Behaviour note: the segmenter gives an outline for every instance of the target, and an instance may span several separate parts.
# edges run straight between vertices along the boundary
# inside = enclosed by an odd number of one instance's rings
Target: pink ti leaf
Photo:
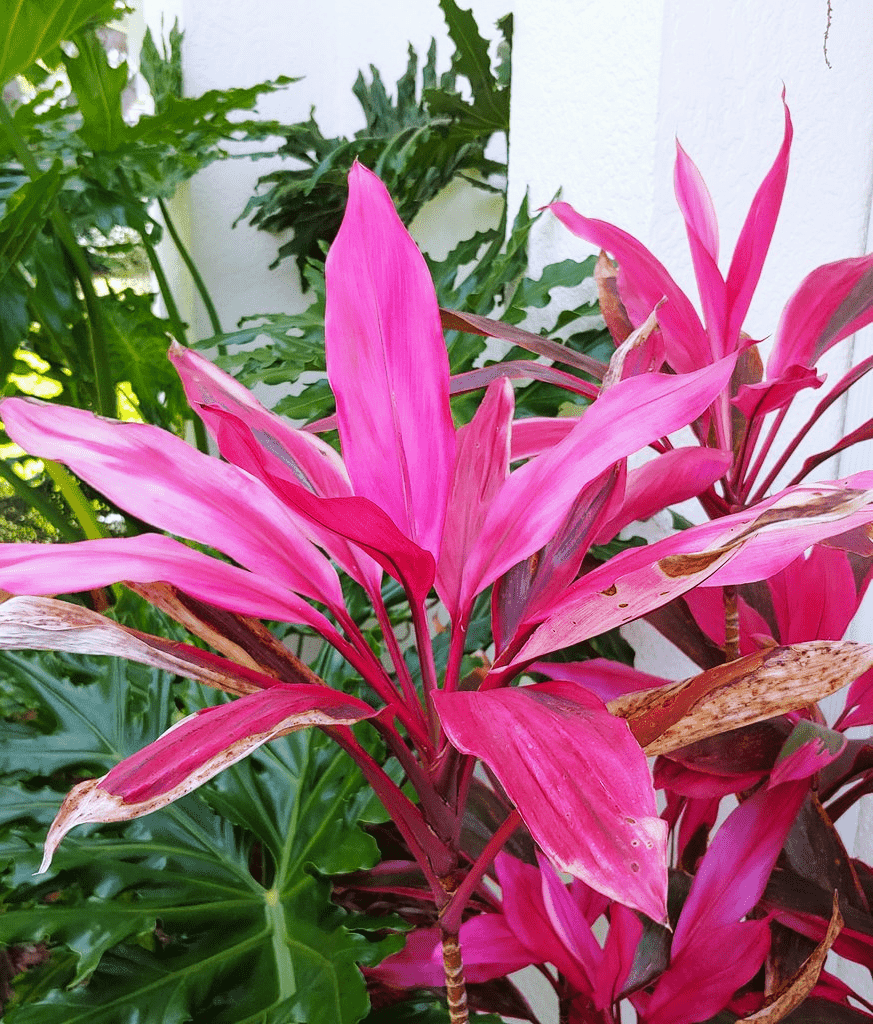
[[[81,410],[24,399],[7,399],[0,404],[0,412],[9,435],[30,454],[62,462],[121,508],[157,528],[218,549],[244,567],[265,576],[279,577],[290,589],[336,608],[344,604],[337,574],[323,554],[305,536],[297,519],[264,485],[236,467],[203,454],[170,433],[150,425],[109,420]]]
[[[78,783],[65,799],[49,831],[40,872],[47,870],[57,846],[71,828],[83,823],[125,821],[147,814],[184,796],[270,740],[305,727],[348,725],[375,715],[376,711],[360,700],[319,686],[279,684],[219,706],[205,708],[183,719],[147,747],[116,765],[103,777]]]
[[[536,841],[556,865],[605,895],[638,908],[656,920],[664,920],[666,891],[666,831],[657,814],[646,759],[624,723],[608,713],[601,701],[580,687],[565,683],[548,683],[533,686],[477,692],[434,693],[434,701],[442,723],[452,743],[463,752],[480,758],[492,769],[515,804]]]
[[[337,401],[337,420],[344,460],[356,494],[379,505],[409,539],[438,558],[454,459],[455,437],[449,403],[449,367],[433,285],[423,258],[399,219],[383,183],[357,162],[349,174],[349,196],[343,221],[326,262],[327,295],[325,333],[328,376]]]

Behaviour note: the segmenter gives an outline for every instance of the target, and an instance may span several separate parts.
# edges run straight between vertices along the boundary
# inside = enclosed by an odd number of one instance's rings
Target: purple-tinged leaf
[[[0,544],[0,587],[18,595],[55,595],[61,586],[65,592],[73,593],[94,589],[125,581],[137,583],[167,582],[199,600],[242,615],[310,625],[319,633],[333,630],[325,617],[291,591],[270,579],[207,556],[163,535],[144,534],[137,537],[104,539],[65,544]]]
[[[564,345],[510,324],[475,314],[444,309],[439,309],[443,328],[500,339],[556,362],[572,366],[597,378],[602,379],[607,367],[601,362]]]
[[[215,688],[240,696],[276,685],[276,680],[196,647],[143,633],[126,627],[84,607],[44,597],[13,597],[0,604],[0,649],[34,649],[116,656],[182,675]]]
[[[800,719],[795,725],[793,731],[786,741],[775,763],[768,785],[771,788],[784,782],[808,779],[817,772],[838,758],[846,748],[848,741],[845,735],[806,719]]]
[[[729,452],[695,446],[671,449],[659,455],[629,473],[623,502],[620,511],[606,523],[596,539],[596,543],[606,543],[632,522],[646,520],[663,509],[699,495],[723,476],[731,466],[731,456]]]
[[[44,403],[33,399],[7,399],[0,403],[0,412],[9,435],[30,454],[61,462],[123,509],[161,530],[216,548],[246,568],[265,576],[280,579],[290,589],[336,608],[344,604],[337,574],[323,554],[306,538],[297,519],[264,485],[236,467],[201,453],[167,431],[146,424],[108,420],[83,410]]]
[[[462,923],[459,934],[466,982],[479,983],[505,976],[536,962],[536,953],[519,941],[503,915],[495,913],[478,914]],[[375,967],[366,969],[366,975],[394,988],[403,989],[426,987],[442,988],[446,983],[440,928],[432,928],[414,930],[408,935],[403,949],[387,958]]]
[[[205,708],[183,719],[147,747],[116,765],[105,776],[80,783],[69,792],[47,835],[41,872],[47,870],[58,844],[73,827],[82,823],[125,821],[147,814],[184,796],[270,740],[305,727],[349,725],[378,713],[361,700],[318,686],[280,684],[223,705]]]
[[[826,450],[815,454],[807,458],[798,472],[792,479],[791,483],[795,484],[801,481],[819,465],[838,453],[856,444],[873,438],[873,417],[847,434],[838,442]]]
[[[767,364],[767,378],[780,378],[794,365],[813,367],[823,353],[837,343],[873,321],[873,254],[828,263],[811,272],[804,280],[785,306],[776,332],[773,350]]]
[[[873,520],[873,494],[867,489],[873,481],[873,474],[861,473],[846,480],[790,489],[752,508],[688,530],[651,545],[622,552],[572,585],[552,607],[548,616],[511,663],[522,664],[591,637],[639,617],[706,581],[708,586],[757,581],[784,568],[809,545]]]
[[[799,392],[806,389],[817,389],[825,383],[825,376],[818,374],[810,368],[794,364],[787,368],[784,374],[775,380],[769,380],[747,385],[741,385],[732,403],[748,421],[759,418],[790,403]]]
[[[479,539],[488,509],[509,473],[510,442],[514,401],[512,388],[507,379],[491,383],[471,422],[458,431],[456,460],[436,581],[438,592],[454,622],[464,611],[466,602],[470,600],[469,588],[464,582],[469,556]]]
[[[526,687],[478,692],[434,693],[434,701],[446,734],[460,751],[481,758],[494,772],[544,852],[560,868],[604,894],[643,911],[655,920],[665,920],[666,878],[666,827],[658,818],[646,760],[624,723],[610,715],[600,700],[573,684],[551,683]]]
[[[452,376],[450,391],[452,395],[465,393],[480,389],[501,378],[509,380],[537,380],[558,386],[572,393],[592,399],[596,398],[600,391],[599,387],[577,376],[537,362],[521,360],[499,362]]]
[[[729,346],[738,337],[747,313],[764,264],[780,209],[786,181],[793,130],[789,111],[783,96],[784,118],[784,132],[783,141],[774,163],[756,193],[738,238],[726,280],[728,321],[726,336]]]
[[[565,519],[581,490],[621,458],[689,423],[704,411],[729,378],[733,362],[732,357],[686,376],[651,374],[626,379],[608,390],[586,410],[566,439],[510,474],[487,510],[478,543],[471,553],[465,579],[470,596],[475,595],[515,565],[543,547]]]
[[[524,619],[535,619],[539,609],[554,600],[577,576],[585,556],[596,539],[604,521],[613,516],[622,501],[626,472],[623,460],[604,472],[581,491],[552,538],[542,549],[510,569],[495,584],[492,595],[492,624],[496,650],[501,652],[515,635]]]
[[[725,336],[727,324],[727,298],[725,282],[718,268],[718,226],[711,197],[698,169],[677,140],[676,145],[677,153],[674,174],[674,187],[676,198],[684,219],[707,331],[716,357],[726,354],[729,346],[733,349],[733,339],[728,340]]]
[[[715,357],[711,345],[694,307],[663,266],[642,243],[626,232],[603,221],[582,217],[568,203],[552,203],[550,209],[573,233],[611,254],[619,264],[618,278],[620,295],[635,327],[641,325],[657,305],[666,298],[667,302],[660,308],[658,319],[665,339],[668,361],[677,372],[688,373],[710,363]]]
[[[356,494],[375,502],[410,540],[438,558],[455,451],[455,435],[449,404],[449,367],[433,285],[423,258],[397,215],[386,189],[376,176],[356,162],[349,174],[349,196],[344,219],[326,260],[327,289],[325,335],[328,377],[336,397],[338,427],[344,460]]]

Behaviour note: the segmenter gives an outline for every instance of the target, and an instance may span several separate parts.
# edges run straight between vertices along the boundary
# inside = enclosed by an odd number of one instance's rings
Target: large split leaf
[[[184,698],[187,711],[202,703],[195,688],[158,671],[117,661],[77,663],[61,655],[3,655],[0,662],[20,721],[7,724],[1,770],[20,776],[3,788],[0,803],[0,863],[6,868],[6,912],[0,916],[0,943],[48,941],[54,952],[49,962],[21,979],[5,1018],[11,1024],[64,1021],[115,1024],[179,1024],[193,1020],[221,1024],[356,1021],[367,1012],[366,990],[355,962],[373,962],[389,951],[352,930],[357,921],[329,902],[329,886],[317,874],[369,868],[377,858],[374,842],[356,826],[373,799],[346,758],[320,731],[281,739],[225,772],[197,794],[130,824],[72,835],[55,860],[56,874],[45,880],[32,878],[47,824],[61,799],[55,785],[65,786],[82,770],[104,770],[166,727],[176,715],[173,694]]]

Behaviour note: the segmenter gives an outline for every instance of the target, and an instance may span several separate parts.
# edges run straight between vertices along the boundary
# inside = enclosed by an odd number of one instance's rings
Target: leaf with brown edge
[[[815,987],[825,962],[828,953],[842,929],[844,922],[839,909],[838,893],[835,889],[833,896],[832,911],[826,935],[803,965],[772,1000],[758,1011],[747,1017],[741,1019],[742,1022],[756,1022],[756,1024],[777,1024],[802,1003]]]
[[[254,693],[276,684],[274,679],[187,644],[148,634],[124,626],[84,607],[46,597],[13,597],[0,605],[0,649],[9,650],[23,649],[50,650],[121,657],[190,678],[209,686],[237,696]]]
[[[613,714],[626,719],[636,739],[648,755],[663,754],[719,733],[773,717],[817,701],[852,681],[873,665],[873,646],[848,642],[813,641],[784,647],[769,648],[706,671],[688,680],[618,698],[606,705]]]
[[[318,686],[280,684],[222,705],[206,707],[178,722],[152,743],[112,768],[106,775],[78,783],[67,795],[48,832],[40,874],[49,868],[54,852],[65,835],[75,826],[84,823],[126,821],[152,812],[186,795],[268,741],[305,727],[349,725],[378,714],[372,707],[353,697]]]
[[[595,265],[594,278],[598,293],[600,310],[612,338],[617,347],[621,345],[635,329],[618,293],[617,276],[617,267],[609,258],[605,251],[601,250]]]

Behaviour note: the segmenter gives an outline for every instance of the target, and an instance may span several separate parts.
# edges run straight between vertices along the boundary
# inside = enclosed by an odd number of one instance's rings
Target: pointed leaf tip
[[[79,824],[130,820],[157,810],[189,793],[270,740],[305,727],[349,725],[378,713],[364,702],[322,686],[279,684],[223,705],[207,707],[181,720],[142,750],[120,762],[103,777],[83,781],[70,790],[48,832],[40,873],[48,869],[59,843],[70,830]]]

